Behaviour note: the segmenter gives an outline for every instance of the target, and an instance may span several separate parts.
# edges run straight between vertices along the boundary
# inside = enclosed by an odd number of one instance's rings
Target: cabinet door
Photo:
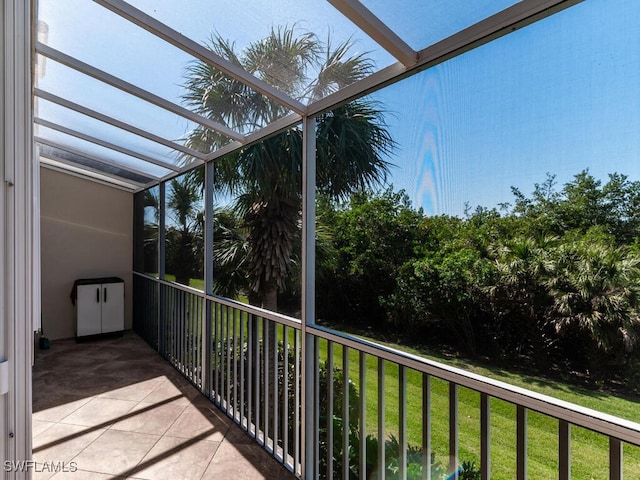
[[[92,335],[101,333],[101,314],[102,304],[101,300],[102,296],[101,287],[99,284],[93,284],[91,285],[77,285],[77,291],[76,308],[77,336]]]
[[[102,333],[120,331],[124,329],[124,283],[110,283],[102,285]]]

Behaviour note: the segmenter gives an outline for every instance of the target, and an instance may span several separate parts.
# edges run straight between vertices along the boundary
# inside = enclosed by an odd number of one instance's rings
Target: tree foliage
[[[604,184],[585,170],[559,189],[552,175],[542,184],[536,184],[530,197],[514,189],[515,203],[499,210],[480,207],[461,218],[443,215],[428,217],[412,207],[406,195],[389,190],[376,194],[357,194],[345,205],[322,205],[320,216],[332,219],[334,256],[320,268],[331,271],[318,278],[318,311],[323,320],[369,329],[374,336],[398,335],[406,342],[453,348],[468,356],[482,356],[492,361],[548,370],[552,366],[579,371],[596,381],[621,381],[637,375],[632,367],[638,363],[638,340],[640,336],[640,250],[638,241],[640,210],[640,182],[630,182],[626,176],[614,172]]]
[[[297,252],[294,246],[299,245],[302,186],[302,132],[300,127],[294,127],[215,161],[214,174],[216,192],[233,200],[232,208],[246,234],[242,238],[245,257],[246,293],[251,303],[276,311],[279,293],[285,293],[295,270]],[[239,52],[234,43],[215,35],[206,47],[298,101],[308,101],[317,99],[366,76],[374,66],[364,54],[350,54],[352,45],[350,40],[336,45],[329,38],[323,42],[315,35],[292,26],[274,27],[265,38],[251,43]],[[337,200],[349,197],[353,192],[367,188],[376,188],[385,180],[394,143],[387,130],[383,113],[374,102],[358,99],[316,117],[316,134],[318,190],[324,196]],[[194,112],[245,135],[290,113],[285,107],[204,62],[194,62],[186,70],[184,101]],[[208,152],[224,146],[229,139],[204,127],[196,127],[185,142],[192,148]],[[231,284],[225,281],[214,285],[224,294]],[[229,254],[216,259],[230,260]]]

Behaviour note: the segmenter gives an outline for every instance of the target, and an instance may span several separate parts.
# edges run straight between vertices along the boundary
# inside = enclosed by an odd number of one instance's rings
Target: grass
[[[187,286],[199,290],[204,291],[204,279],[190,278]],[[165,273],[164,280],[172,282],[176,281],[175,275],[167,273]],[[159,273],[155,272],[147,272],[147,275],[153,276],[157,278]]]
[[[626,399],[601,391],[596,391],[546,378],[477,364],[459,359],[445,357],[395,344],[386,345],[536,392],[637,422],[640,404],[633,399]],[[510,480],[516,477],[516,405],[492,398],[491,403],[491,475],[494,480]],[[558,420],[535,412],[528,412],[528,477],[538,479],[556,478],[558,466]],[[608,437],[577,427],[571,427],[571,461],[573,478],[599,480],[608,478]],[[459,387],[459,461],[471,460],[479,464],[480,440],[480,394],[467,388]],[[432,377],[431,384],[432,447],[442,465],[448,465],[449,423],[449,382]],[[358,351],[349,349],[349,376],[360,393],[364,392],[366,401],[366,433],[378,435],[378,358],[365,354],[365,387],[359,385],[360,356]],[[409,444],[418,446],[422,444],[423,411],[422,406],[422,390],[423,374],[407,368],[406,373],[407,436]],[[384,429],[386,436],[399,436],[398,427],[399,410],[398,365],[385,361],[385,422]],[[640,447],[624,445],[624,478],[640,479]],[[334,344],[334,366],[342,368],[343,348]],[[319,342],[319,354],[321,361],[327,358],[328,342],[322,338]],[[239,321],[247,322],[246,317],[234,309],[233,317],[239,333]],[[288,343],[293,346],[294,329],[288,329]],[[278,337],[281,342],[284,336],[282,327],[278,327]]]
[[[600,411],[637,421],[639,404],[634,401],[533,376],[480,366],[460,360],[448,361],[457,367]],[[516,478],[516,405],[492,398],[491,403],[491,431],[492,479],[510,479]],[[552,418],[535,412],[528,412],[528,478],[557,478],[558,460],[558,421]],[[608,437],[577,427],[572,427],[572,478],[599,480],[609,478],[608,465]],[[459,387],[459,459],[479,462],[480,442],[480,393]],[[447,466],[448,462],[449,383],[445,381],[433,378],[431,382],[432,447],[438,460]],[[422,373],[407,369],[407,425],[408,443],[421,446],[423,418],[422,403]],[[398,366],[385,361],[385,432],[397,436],[399,412]],[[376,357],[366,356],[366,431],[377,435],[378,401],[378,362]],[[640,478],[640,448],[625,444],[624,457],[624,478]],[[358,352],[349,351],[349,377],[357,384],[360,361]],[[341,366],[343,353],[341,347],[334,347],[334,365]],[[320,358],[326,358],[327,343],[323,340],[320,345]],[[423,355],[424,353],[397,345],[390,346]],[[443,358],[430,356],[435,360],[443,362]]]

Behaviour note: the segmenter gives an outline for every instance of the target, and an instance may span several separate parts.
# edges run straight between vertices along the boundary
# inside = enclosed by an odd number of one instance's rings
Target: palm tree
[[[559,333],[573,325],[588,334],[595,346],[603,352],[607,352],[622,346],[624,350],[630,351],[637,344],[640,331],[640,258],[630,253],[625,248],[585,241],[561,246],[548,263],[549,276],[546,283],[554,300],[554,326]]]
[[[170,225],[167,229],[167,265],[169,272],[175,275],[176,282],[189,286],[190,279],[200,275],[203,252],[202,247],[203,243],[204,219],[201,202],[201,195],[202,187],[200,183],[200,176],[196,172],[204,169],[200,168],[170,181],[167,197],[167,206],[170,213]]]
[[[302,184],[302,131],[298,128],[293,128],[248,147],[215,163],[215,187],[219,193],[235,198],[234,209],[242,219],[247,233],[246,270],[249,282],[248,296],[251,303],[276,311],[278,290],[282,291],[291,271],[301,210]],[[234,44],[217,36],[207,45],[212,51],[293,97],[305,101],[312,101],[366,76],[374,67],[363,54],[348,56],[353,42],[347,41],[333,48],[329,39],[324,43],[311,33],[297,33],[295,27],[280,27],[272,30],[266,38],[252,43],[241,52],[236,52]],[[317,181],[319,193],[333,199],[344,198],[354,191],[379,185],[384,182],[390,165],[387,158],[394,146],[380,110],[375,103],[358,99],[317,117]],[[184,101],[193,111],[244,133],[253,131],[287,114],[286,108],[204,63],[196,61],[187,68]],[[187,145],[202,151],[211,151],[225,144],[228,140],[200,126],[188,136]]]
[[[548,319],[550,326],[554,327],[561,341],[576,360],[585,364],[591,377],[598,383],[604,383],[615,378],[617,369],[629,360],[640,336],[640,258],[625,247],[618,247],[605,241],[586,238],[580,241],[568,242],[557,248],[548,258],[546,286],[553,300]]]
[[[498,329],[511,333],[510,337],[514,350],[532,356],[539,369],[547,368],[552,347],[556,341],[553,330],[548,325],[547,312],[550,301],[549,294],[544,285],[548,265],[547,258],[558,242],[558,238],[550,236],[539,238],[517,236],[503,241],[489,248],[489,254],[495,259],[495,281],[487,290],[490,296],[492,309],[496,319],[501,325]]]
[[[144,238],[143,249],[143,271],[152,274],[157,275],[158,271],[158,238],[160,205],[159,200],[159,189],[155,187],[144,191],[143,203],[144,213],[144,221],[143,234]]]

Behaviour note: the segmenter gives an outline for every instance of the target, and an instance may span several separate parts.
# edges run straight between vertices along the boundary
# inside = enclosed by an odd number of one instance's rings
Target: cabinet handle
[[[104,299],[105,304],[107,301],[107,289],[105,286],[104,291],[103,297]]]
[[[98,287],[96,290],[96,302],[99,303],[100,301],[100,290]]]

